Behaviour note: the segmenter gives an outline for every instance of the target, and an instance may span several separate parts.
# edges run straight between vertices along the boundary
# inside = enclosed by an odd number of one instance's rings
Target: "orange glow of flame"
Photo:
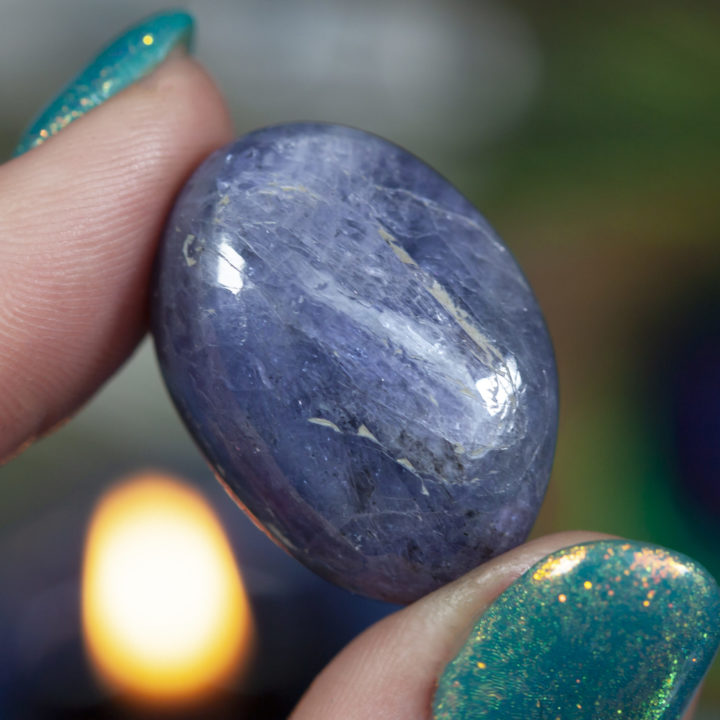
[[[219,520],[203,497],[191,488],[171,478],[157,475],[143,475],[114,487],[100,501],[93,514],[86,540],[82,586],[82,619],[86,648],[99,675],[109,686],[134,700],[166,705],[201,698],[235,674],[249,655],[252,637],[252,624],[248,602],[233,554]]]

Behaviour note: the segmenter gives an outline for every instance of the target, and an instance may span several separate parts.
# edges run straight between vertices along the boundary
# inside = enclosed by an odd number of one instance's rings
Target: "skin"
[[[128,358],[145,332],[148,276],[157,239],[173,198],[192,170],[208,153],[232,139],[232,127],[223,98],[205,71],[188,57],[173,57],[152,74],[76,121],[40,147],[0,166],[0,457],[7,459],[76,411]],[[461,646],[475,619],[510,583],[541,558],[562,547],[606,536],[585,531],[543,537],[510,551],[368,629],[343,650],[316,679],[292,715],[292,720],[424,720],[430,717],[430,703],[436,679]]]

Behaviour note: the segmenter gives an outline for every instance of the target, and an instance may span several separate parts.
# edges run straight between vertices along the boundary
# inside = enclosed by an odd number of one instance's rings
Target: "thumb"
[[[427,720],[521,719],[678,718],[687,710],[720,642],[720,591],[710,575],[687,557],[653,546],[586,533],[564,533],[535,540],[491,561],[475,571],[371,627],[340,653],[313,683],[290,720]]]
[[[0,167],[0,459],[69,415],[127,358],[146,328],[146,290],[155,244],[176,192],[193,169],[207,154],[230,139],[231,127],[225,105],[214,83],[198,65],[185,55],[173,55],[147,76],[100,105],[70,124],[50,139]],[[57,130],[56,112],[41,115],[49,124],[36,126],[38,140]],[[32,146],[26,135],[21,148]],[[135,64],[140,53],[129,55]]]

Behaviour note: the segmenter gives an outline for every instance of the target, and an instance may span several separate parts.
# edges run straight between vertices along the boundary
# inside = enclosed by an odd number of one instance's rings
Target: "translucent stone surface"
[[[539,308],[518,266],[479,212],[441,176],[408,152],[373,135],[334,125],[292,124],[256,131],[208,157],[187,183],[169,219],[157,262],[152,302],[152,326],[163,374],[179,412],[223,483],[273,539],[317,573],[353,591],[395,602],[409,602],[524,540],[540,506],[550,473],[556,434],[557,390],[552,348]]]

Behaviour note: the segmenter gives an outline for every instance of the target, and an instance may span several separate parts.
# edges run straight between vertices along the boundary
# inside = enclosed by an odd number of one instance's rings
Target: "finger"
[[[291,720],[403,720],[493,718],[553,718],[646,717],[642,710],[653,708],[652,717],[675,718],[688,703],[711,661],[720,638],[716,620],[720,607],[720,592],[711,577],[689,559],[662,549],[588,533],[564,533],[535,540],[494,560],[370,628],[339,654],[314,682],[294,712]]]
[[[209,76],[192,59],[177,56],[166,61],[155,72],[69,125],[46,143],[0,167],[0,459],[68,415],[100,385],[132,351],[145,329],[146,288],[156,241],[175,194],[190,172],[208,153],[231,138],[231,126],[224,102]]]

